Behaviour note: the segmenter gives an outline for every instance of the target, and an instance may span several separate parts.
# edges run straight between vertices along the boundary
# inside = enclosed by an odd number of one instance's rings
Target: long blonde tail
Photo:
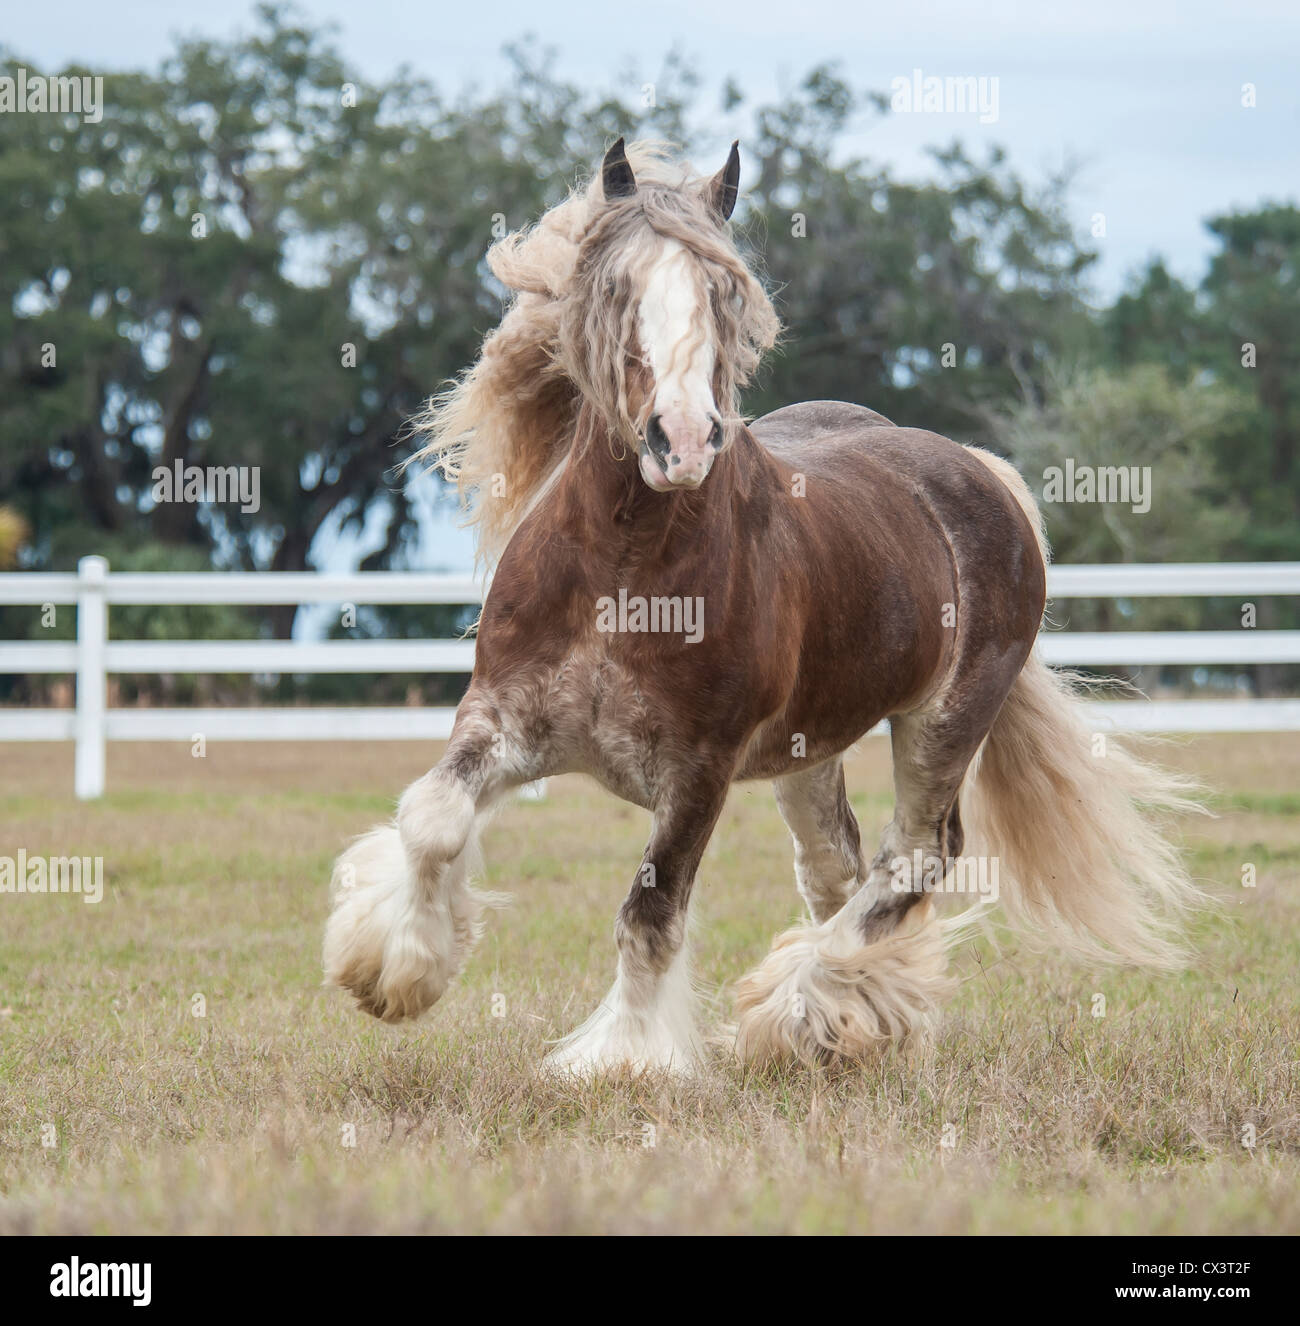
[[[1078,680],[1050,669],[1034,652],[1018,678],[970,771],[961,801],[969,851],[998,861],[1000,896],[1011,924],[1077,958],[1175,969],[1186,961],[1181,927],[1189,912],[1211,901],[1188,876],[1177,847],[1168,839],[1163,822],[1169,815],[1203,811],[1193,782],[1139,758],[1109,734],[1093,732]]]

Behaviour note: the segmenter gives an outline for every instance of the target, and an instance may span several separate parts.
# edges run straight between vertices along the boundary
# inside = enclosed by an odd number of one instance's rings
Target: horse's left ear
[[[626,157],[624,140],[622,136],[607,151],[602,164],[602,188],[606,200],[634,195],[637,190],[636,180],[631,166]]]
[[[721,222],[730,219],[737,200],[740,171],[738,140],[733,142],[726,164],[711,180],[706,189],[706,198],[711,209]]]

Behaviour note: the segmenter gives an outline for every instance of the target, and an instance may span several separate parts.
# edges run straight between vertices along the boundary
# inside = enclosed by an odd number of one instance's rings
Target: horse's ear
[[[620,137],[609,149],[605,155],[602,166],[602,184],[604,196],[607,200],[615,198],[633,196],[636,192],[637,186],[634,174],[625,154],[624,138]]]
[[[710,207],[721,222],[730,219],[737,200],[740,171],[738,140],[733,142],[726,164],[720,172],[712,178],[706,189],[706,197]]]

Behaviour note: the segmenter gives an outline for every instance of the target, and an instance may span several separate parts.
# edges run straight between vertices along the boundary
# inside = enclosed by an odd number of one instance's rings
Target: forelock
[[[626,364],[636,356],[637,312],[649,270],[662,251],[662,241],[674,240],[692,261],[702,295],[707,294],[718,345],[718,405],[728,419],[735,420],[739,389],[749,380],[762,353],[773,344],[778,327],[769,299],[730,237],[713,216],[704,193],[704,181],[683,176],[671,181],[638,177],[637,193],[596,206],[578,246],[572,279],[566,294],[562,352],[569,371],[615,432],[630,440],[644,422],[631,417],[627,405]]]

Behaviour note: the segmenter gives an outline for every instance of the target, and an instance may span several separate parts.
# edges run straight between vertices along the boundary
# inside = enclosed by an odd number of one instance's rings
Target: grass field
[[[1300,1231],[1300,736],[1191,739],[1165,749],[1163,758],[1210,781],[1218,818],[1184,825],[1194,872],[1225,899],[1224,913],[1198,925],[1199,961],[1180,977],[1077,969],[1008,940],[970,944],[954,960],[963,984],[931,1049],[847,1070],[744,1071],[721,1054],[699,1081],[625,1080],[582,1086],[537,1075],[547,1041],[574,1027],[604,993],[613,973],[612,918],[639,862],[648,818],[578,779],[552,780],[547,801],[509,803],[485,837],[489,885],[514,894],[446,999],[415,1026],[378,1025],[320,983],[319,952],[331,859],[347,838],[388,815],[403,786],[432,760],[420,746],[212,745],[203,760],[176,746],[110,747],[109,798],[88,807],[73,802],[70,748],[0,746],[0,855],[102,855],[108,885],[98,906],[72,896],[0,895],[0,1232],[696,1232],[1083,1233]],[[789,842],[766,784],[736,789],[700,874],[696,966],[710,988],[724,987],[756,962],[797,910]],[[887,744],[869,738],[849,763],[849,787],[867,837],[879,831],[891,808]],[[1256,866],[1257,886],[1242,888],[1243,864]]]

